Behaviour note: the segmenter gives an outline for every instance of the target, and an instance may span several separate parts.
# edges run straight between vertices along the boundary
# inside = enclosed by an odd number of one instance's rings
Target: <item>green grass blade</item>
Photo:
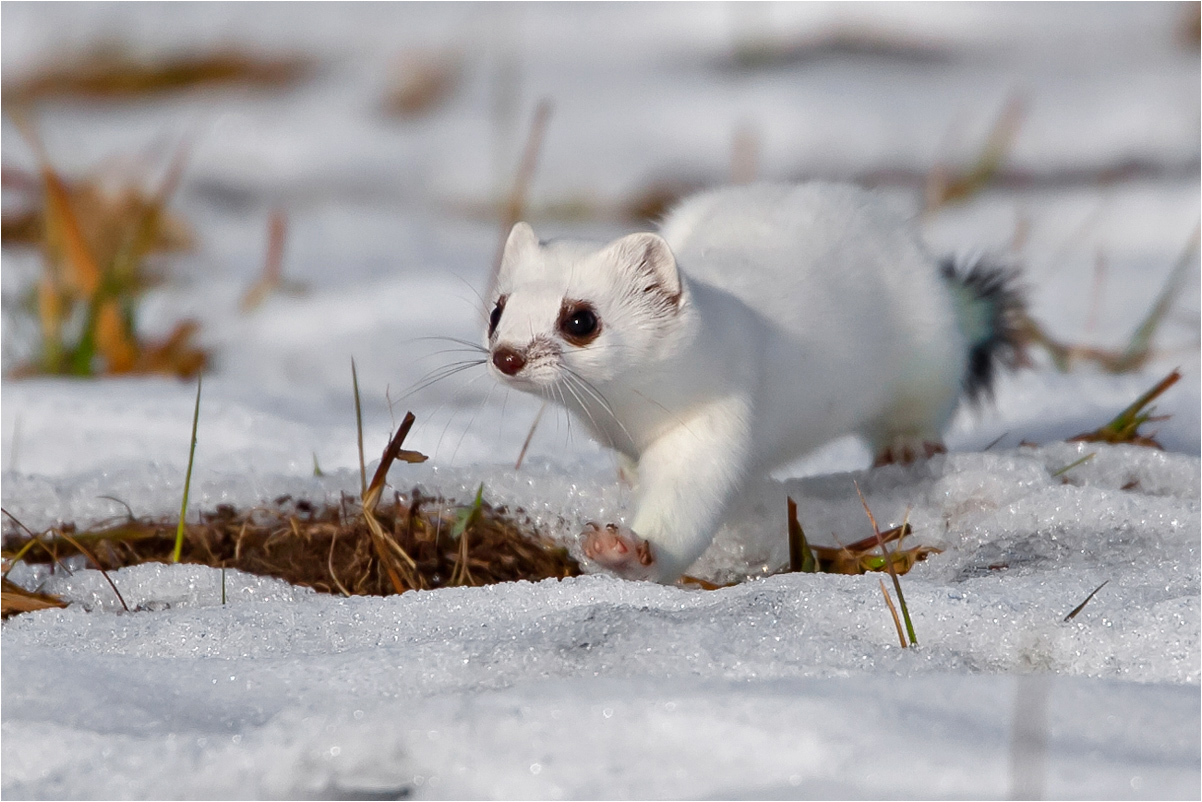
[[[202,379],[198,375],[197,389],[191,433],[191,441],[183,496],[177,529],[176,538],[172,559],[172,563],[178,563],[181,557],[184,534],[186,512],[189,498],[191,477],[197,440],[197,430],[202,383]]]
[[[1096,456],[1096,452],[1090,452],[1084,456],[1057,470],[1051,473],[1050,477],[1055,478],[1063,475],[1070,470],[1083,464]]]
[[[901,584],[896,573],[892,568],[892,562],[889,563],[891,577],[898,599],[909,640],[911,645],[918,645],[918,641],[903,593],[901,588]]]
[[[1161,323],[1181,295],[1181,285],[1191,272],[1196,270],[1196,257],[1199,246],[1200,230],[1196,228],[1190,240],[1149,311],[1133,333],[1124,352],[1119,360],[1118,370],[1133,368],[1140,364],[1149,352],[1152,339]]]
[[[790,553],[790,571],[795,572],[814,573],[818,571],[818,566],[815,556],[809,546],[803,530],[798,519],[796,502],[789,496],[787,500],[788,522],[788,534]]]

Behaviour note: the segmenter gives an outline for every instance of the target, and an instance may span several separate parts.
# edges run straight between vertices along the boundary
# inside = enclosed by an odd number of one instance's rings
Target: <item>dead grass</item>
[[[1028,317],[1024,322],[1024,338],[1028,343],[1042,347],[1048,354],[1056,368],[1064,373],[1070,371],[1076,363],[1084,361],[1092,362],[1108,372],[1115,373],[1135,372],[1143,368],[1157,355],[1152,346],[1153,339],[1175,304],[1189,275],[1197,270],[1197,260],[1202,228],[1196,228],[1186,245],[1156,298],[1122,348],[1110,349],[1062,342],[1051,336],[1041,324]]]
[[[415,119],[429,114],[447,102],[461,84],[465,63],[463,53],[453,49],[417,49],[406,53],[398,59],[391,73],[391,80],[384,102],[384,113],[404,119]]]
[[[389,565],[375,548],[375,536],[357,500],[345,494],[339,503],[316,505],[306,500],[281,497],[271,504],[240,511],[225,504],[200,515],[200,520],[185,525],[180,561],[276,577],[323,592],[347,595],[391,595],[398,591],[389,573]],[[460,507],[438,498],[424,496],[416,489],[404,496],[398,493],[371,513],[387,536],[413,558],[412,583],[402,590],[426,589],[579,575],[579,565],[562,548],[507,511],[482,502],[479,514],[464,532],[470,539],[465,562],[459,537],[453,535]],[[170,563],[176,539],[176,520],[143,518],[125,520],[78,532],[71,525],[41,533],[22,559],[32,563],[50,563],[80,553],[79,545],[85,547],[105,570],[152,562]],[[5,559],[12,559],[25,541],[15,540],[4,548]]]
[[[62,558],[82,553],[100,571],[153,562],[186,562],[274,577],[323,592],[350,595],[388,595],[414,590],[575,576],[582,572],[565,548],[536,530],[518,511],[514,514],[486,503],[482,484],[473,502],[465,506],[421,494],[415,487],[406,497],[394,491],[389,502],[382,502],[387,474],[395,462],[423,463],[425,455],[402,448],[415,419],[410,411],[390,439],[370,483],[364,475],[359,499],[344,493],[338,503],[318,503],[286,496],[244,511],[223,504],[191,523],[184,521],[189,481],[185,481],[184,505],[179,519],[128,518],[85,530],[67,524],[36,535],[9,517],[24,534],[7,536],[2,556],[10,566],[19,561],[61,564]],[[4,616],[54,604],[53,597],[34,599],[5,597]]]
[[[913,531],[908,523],[870,536],[850,544],[833,547],[816,545],[809,543],[798,521],[796,502],[788,498],[788,524],[790,548],[790,571],[797,572],[855,575],[870,572],[890,572],[890,565],[897,574],[905,574],[917,563],[943,551],[937,547],[918,545],[902,549],[902,540]],[[891,550],[886,550],[884,544],[895,542],[898,544]]]
[[[780,36],[769,33],[756,33],[737,36],[732,52],[714,65],[720,69],[741,72],[776,70],[829,61],[870,60],[888,64],[943,65],[953,61],[957,54],[935,39],[911,36],[874,27],[854,25],[831,26],[826,30],[794,36]]]
[[[51,595],[27,590],[5,578],[0,581],[0,613],[5,618],[15,614],[53,608],[64,608],[68,605],[61,600]]]
[[[181,320],[163,340],[149,341],[139,336],[136,320],[141,296],[162,277],[149,260],[152,254],[188,246],[192,237],[186,226],[166,210],[183,170],[187,152],[181,147],[156,188],[150,191],[133,181],[111,185],[96,177],[67,182],[52,164],[29,118],[16,114],[17,126],[32,146],[40,163],[37,181],[37,202],[30,208],[5,219],[6,244],[21,243],[36,245],[43,253],[42,268],[32,305],[39,323],[40,345],[36,359],[16,369],[15,375],[52,374],[83,376],[138,373],[164,373],[189,377],[206,367],[208,355],[192,343],[199,327],[195,321]]]
[[[18,81],[6,82],[3,88],[5,106],[24,106],[51,98],[70,97],[112,101],[193,89],[238,86],[277,88],[293,85],[312,71],[313,61],[299,56],[259,57],[234,49],[222,49],[204,53],[182,54],[149,57],[140,55],[124,44],[111,43],[84,54],[59,60],[42,70]]]
[[[926,197],[926,213],[930,214],[947,205],[965,201],[977,195],[994,181],[1013,147],[1024,117],[1025,103],[1020,96],[1012,96],[1004,105],[979,152],[971,164],[965,168],[955,169],[946,164],[937,164],[928,174],[925,193]]]
[[[1178,370],[1174,370],[1143,394],[1106,424],[1095,430],[1077,435],[1068,439],[1069,442],[1102,442],[1114,444],[1124,443],[1162,449],[1160,443],[1156,441],[1153,434],[1142,433],[1139,428],[1146,423],[1165,420],[1166,416],[1153,416],[1154,407],[1148,406],[1182,377]]]

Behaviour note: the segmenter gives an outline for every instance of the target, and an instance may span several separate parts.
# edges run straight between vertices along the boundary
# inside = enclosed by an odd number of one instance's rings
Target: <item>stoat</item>
[[[876,194],[847,184],[762,184],[718,189],[689,197],[667,216],[658,233],[635,233],[606,244],[560,239],[540,242],[528,224],[518,222],[509,234],[493,290],[486,341],[490,370],[501,382],[563,405],[572,411],[597,440],[619,452],[637,487],[637,505],[629,527],[591,524],[583,535],[585,554],[624,577],[675,580],[709,546],[727,504],[749,475],[766,471],[843,435],[855,432],[868,442],[880,463],[927,457],[944,450],[940,436],[962,397],[976,398],[989,392],[998,364],[1013,365],[1021,358],[1022,305],[1011,273],[977,266],[964,271],[925,252],[915,226]]]

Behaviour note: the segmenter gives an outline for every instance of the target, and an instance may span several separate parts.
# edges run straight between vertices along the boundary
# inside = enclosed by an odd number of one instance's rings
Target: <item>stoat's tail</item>
[[[941,272],[953,292],[959,325],[969,344],[963,388],[967,397],[974,402],[991,396],[998,367],[1016,368],[1026,363],[1025,346],[1027,321],[1024,297],[1018,284],[1018,270],[989,265],[979,261],[967,267],[958,267],[951,258],[941,264]]]

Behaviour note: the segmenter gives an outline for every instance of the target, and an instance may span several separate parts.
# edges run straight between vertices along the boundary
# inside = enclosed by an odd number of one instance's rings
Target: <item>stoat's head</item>
[[[490,352],[490,370],[497,378],[527,391],[547,394],[570,373],[591,382],[608,382],[630,369],[645,366],[659,356],[678,327],[687,294],[670,248],[664,239],[653,233],[631,234],[606,245],[560,240],[540,243],[529,224],[518,222],[509,235],[492,297],[486,342]]]

